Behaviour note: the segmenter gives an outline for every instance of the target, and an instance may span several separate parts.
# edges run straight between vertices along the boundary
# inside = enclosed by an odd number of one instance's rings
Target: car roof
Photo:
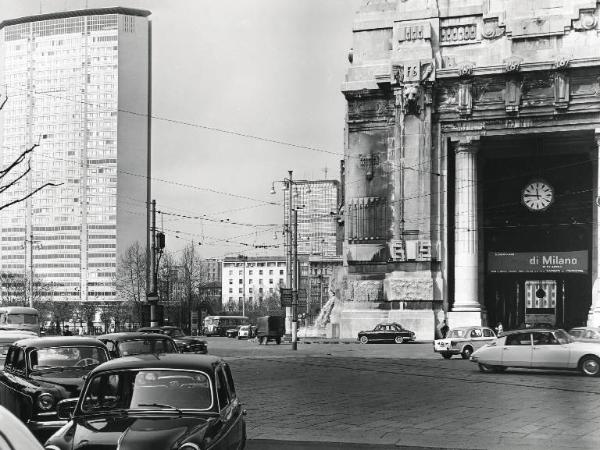
[[[170,354],[165,353],[163,354],[142,354],[114,359],[100,365],[93,370],[92,374],[98,372],[105,371],[135,369],[175,369],[198,370],[213,373],[219,362],[223,361],[222,358],[213,355],[183,354],[178,353]]]
[[[525,329],[521,329],[511,330],[503,332],[503,336],[521,333],[538,332],[547,332],[560,331],[564,331],[564,330],[556,328],[523,328]]]
[[[14,345],[24,348],[34,347],[35,348],[43,348],[61,346],[77,345],[94,346],[99,346],[104,347],[103,343],[94,337],[76,336],[53,336],[51,337],[33,337],[21,339],[15,342]]]
[[[482,326],[474,325],[472,326],[467,326],[455,327],[450,330],[450,331],[457,330],[466,330],[474,328],[490,328],[486,326]]]
[[[33,336],[29,333],[25,333],[13,332],[11,333],[0,333],[0,342],[13,342],[19,340],[32,338]]]
[[[151,333],[137,332],[118,332],[116,333],[111,333],[98,336],[96,337],[101,340],[103,339],[117,341],[129,340],[142,339],[147,340],[151,339],[158,340],[173,340],[168,335],[162,334]]]

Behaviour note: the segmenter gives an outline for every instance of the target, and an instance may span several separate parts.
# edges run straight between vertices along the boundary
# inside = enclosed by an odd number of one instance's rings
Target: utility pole
[[[299,278],[298,255],[298,244],[297,237],[298,239],[297,220],[297,209],[292,209],[293,217],[293,273],[292,310],[291,312],[292,316],[292,350],[297,350],[297,317]]]
[[[247,259],[244,255],[243,260],[243,287],[242,308],[242,316],[245,316],[245,312],[246,292],[246,259]]]
[[[156,258],[157,254],[156,241],[156,200],[152,200],[151,221],[151,253],[150,270],[151,276],[150,291],[147,295],[147,300],[150,306],[150,326],[154,327],[158,325],[156,314],[156,305],[158,300],[157,291],[157,283]]]
[[[33,236],[33,232],[30,232],[29,239],[25,239],[24,243],[25,245],[25,252],[26,256],[29,260],[28,262],[26,261],[24,268],[24,284],[25,301],[29,303],[29,307],[33,308],[34,286],[33,279],[34,271],[33,256],[33,252],[34,242],[40,242],[38,241],[34,241]]]
[[[286,257],[287,275],[287,285],[288,289],[293,289],[293,281],[292,258],[293,253],[292,246],[292,213],[293,209],[292,200],[293,198],[292,193],[293,183],[292,179],[293,171],[289,170],[288,173],[288,192],[289,196],[288,205],[288,221],[286,229],[286,239],[287,253]],[[291,324],[292,316],[292,307],[286,306],[285,310],[286,320],[286,333],[291,332],[292,322]]]

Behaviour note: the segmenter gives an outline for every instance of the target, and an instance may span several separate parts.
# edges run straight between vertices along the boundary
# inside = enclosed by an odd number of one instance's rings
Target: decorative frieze
[[[459,83],[457,108],[460,116],[466,116],[471,115],[472,111],[472,81],[462,81]]]
[[[389,278],[385,280],[386,288],[386,299],[389,301],[408,301],[431,300],[433,297],[433,279],[429,277],[414,277],[408,278]]]
[[[505,109],[507,113],[518,113],[521,103],[523,81],[515,77],[510,77],[506,82],[504,94],[505,105]]]
[[[570,94],[569,77],[567,73],[563,71],[559,71],[554,74],[554,105],[557,110],[565,110],[568,108],[570,99]]]
[[[414,23],[405,25],[399,25],[397,33],[397,38],[400,43],[407,41],[416,41],[431,38],[431,28],[429,22],[422,22],[418,23]]]
[[[477,41],[477,23],[468,23],[470,24],[458,25],[442,25],[440,31],[440,45],[453,45],[473,43]]]
[[[522,59],[516,57],[512,57],[504,61],[504,71],[508,73],[512,73],[519,72],[521,67]]]

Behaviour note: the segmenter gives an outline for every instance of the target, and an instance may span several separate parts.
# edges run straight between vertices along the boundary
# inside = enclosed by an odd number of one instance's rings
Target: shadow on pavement
[[[421,450],[425,449],[430,450],[441,450],[443,447],[426,447],[404,446],[376,444],[362,444],[342,442],[320,442],[298,441],[265,440],[260,439],[256,440],[248,440],[245,449],[248,450],[335,450]],[[455,448],[451,449],[444,447],[443,450],[462,450]]]

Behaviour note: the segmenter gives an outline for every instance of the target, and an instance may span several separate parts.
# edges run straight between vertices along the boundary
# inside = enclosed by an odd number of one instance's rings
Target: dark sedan
[[[152,333],[159,333],[169,335],[176,343],[181,353],[185,352],[207,354],[207,342],[196,336],[186,336],[181,328],[173,326],[160,326],[158,327],[143,327],[138,329],[137,332]]]
[[[79,396],[84,377],[94,368],[110,358],[105,344],[94,338],[82,337],[47,337],[45,338],[30,338],[17,341],[9,347],[4,369],[0,374],[0,403],[27,424],[30,429],[39,436],[46,436],[66,423],[57,416],[56,405],[61,400]]]
[[[70,417],[70,422],[47,441],[45,447],[57,450],[90,448],[115,449],[167,449],[190,450],[243,449],[246,441],[245,413],[237,395],[229,365],[219,357],[182,354],[164,354],[160,355],[141,355],[111,360],[92,371],[87,379],[80,398],[62,401],[59,407],[61,417]]]
[[[157,333],[125,332],[113,333],[98,336],[98,339],[106,345],[109,351],[111,358],[115,358],[143,354],[170,353],[179,353],[178,346],[172,338],[166,335]]]
[[[400,344],[406,342],[415,341],[415,333],[402,327],[400,324],[394,322],[392,323],[383,323],[376,325],[373,330],[365,331],[360,331],[358,334],[358,339],[362,344],[366,344],[370,342],[394,342]]]

